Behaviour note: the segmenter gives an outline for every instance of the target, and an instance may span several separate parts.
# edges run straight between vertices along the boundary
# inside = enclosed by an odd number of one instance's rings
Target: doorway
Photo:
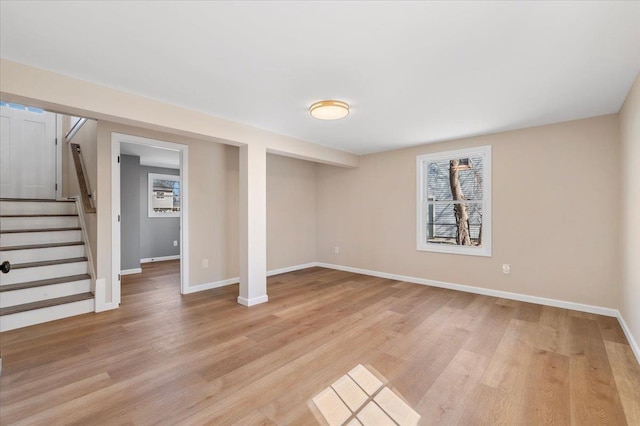
[[[189,190],[188,175],[188,146],[164,141],[116,133],[112,133],[112,274],[113,278],[112,300],[115,305],[120,304],[122,275],[142,272],[142,264],[180,259],[180,293],[184,294],[188,285],[188,194]],[[139,249],[136,249],[136,234],[138,238]]]

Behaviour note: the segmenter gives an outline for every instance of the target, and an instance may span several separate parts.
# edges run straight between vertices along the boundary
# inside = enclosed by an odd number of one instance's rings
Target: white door
[[[1,106],[0,141],[0,198],[56,199],[56,114],[47,112],[41,112],[18,109],[7,106]]]

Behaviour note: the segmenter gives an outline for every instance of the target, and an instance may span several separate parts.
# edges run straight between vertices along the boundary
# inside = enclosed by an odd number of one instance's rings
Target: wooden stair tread
[[[63,277],[33,281],[13,284],[0,286],[0,292],[2,292],[32,288],[55,284],[58,284],[72,282],[90,279],[90,275],[86,274],[82,274],[80,275],[75,275]]]
[[[45,266],[58,265],[70,263],[84,262],[88,260],[87,257],[77,257],[75,258],[70,258],[53,260],[25,263],[19,264],[15,264],[11,266],[11,270],[16,270],[28,268],[39,267]]]
[[[38,249],[45,248],[64,247],[69,246],[84,245],[84,242],[80,241],[76,241],[74,242],[48,243],[44,244],[38,244],[26,245],[14,246],[0,247],[0,252],[6,251],[21,250]]]
[[[93,299],[93,294],[90,292],[50,299],[34,302],[2,308],[0,308],[0,316],[8,315],[39,309],[76,302],[86,300]]]
[[[75,203],[75,200],[69,200],[47,199],[32,199],[12,198],[0,198],[0,202],[4,201],[11,202],[58,202]]]
[[[26,217],[30,218],[39,217],[78,217],[78,215],[76,214],[10,214],[6,215],[0,215],[0,218],[11,218]]]
[[[5,234],[24,233],[47,232],[71,231],[77,231],[82,229],[79,227],[70,227],[68,228],[56,228],[34,229],[28,229],[10,230],[6,230],[0,231],[0,234]]]

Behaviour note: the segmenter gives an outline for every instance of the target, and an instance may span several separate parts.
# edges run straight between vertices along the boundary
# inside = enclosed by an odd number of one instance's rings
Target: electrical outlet
[[[340,252],[340,248],[339,246],[335,246],[334,250],[335,254],[339,254]]]
[[[502,266],[502,270],[503,274],[510,274],[510,265],[508,264],[503,264]]]
[[[208,259],[204,259],[202,262],[202,267],[204,268],[208,268]]]
[[[175,241],[174,239],[173,244],[174,247],[178,245],[178,241],[176,239]]]

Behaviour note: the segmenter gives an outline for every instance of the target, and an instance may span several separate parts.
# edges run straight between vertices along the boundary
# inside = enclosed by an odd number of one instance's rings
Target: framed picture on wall
[[[148,218],[169,217],[179,217],[181,209],[180,190],[180,176],[163,174],[148,173]]]

